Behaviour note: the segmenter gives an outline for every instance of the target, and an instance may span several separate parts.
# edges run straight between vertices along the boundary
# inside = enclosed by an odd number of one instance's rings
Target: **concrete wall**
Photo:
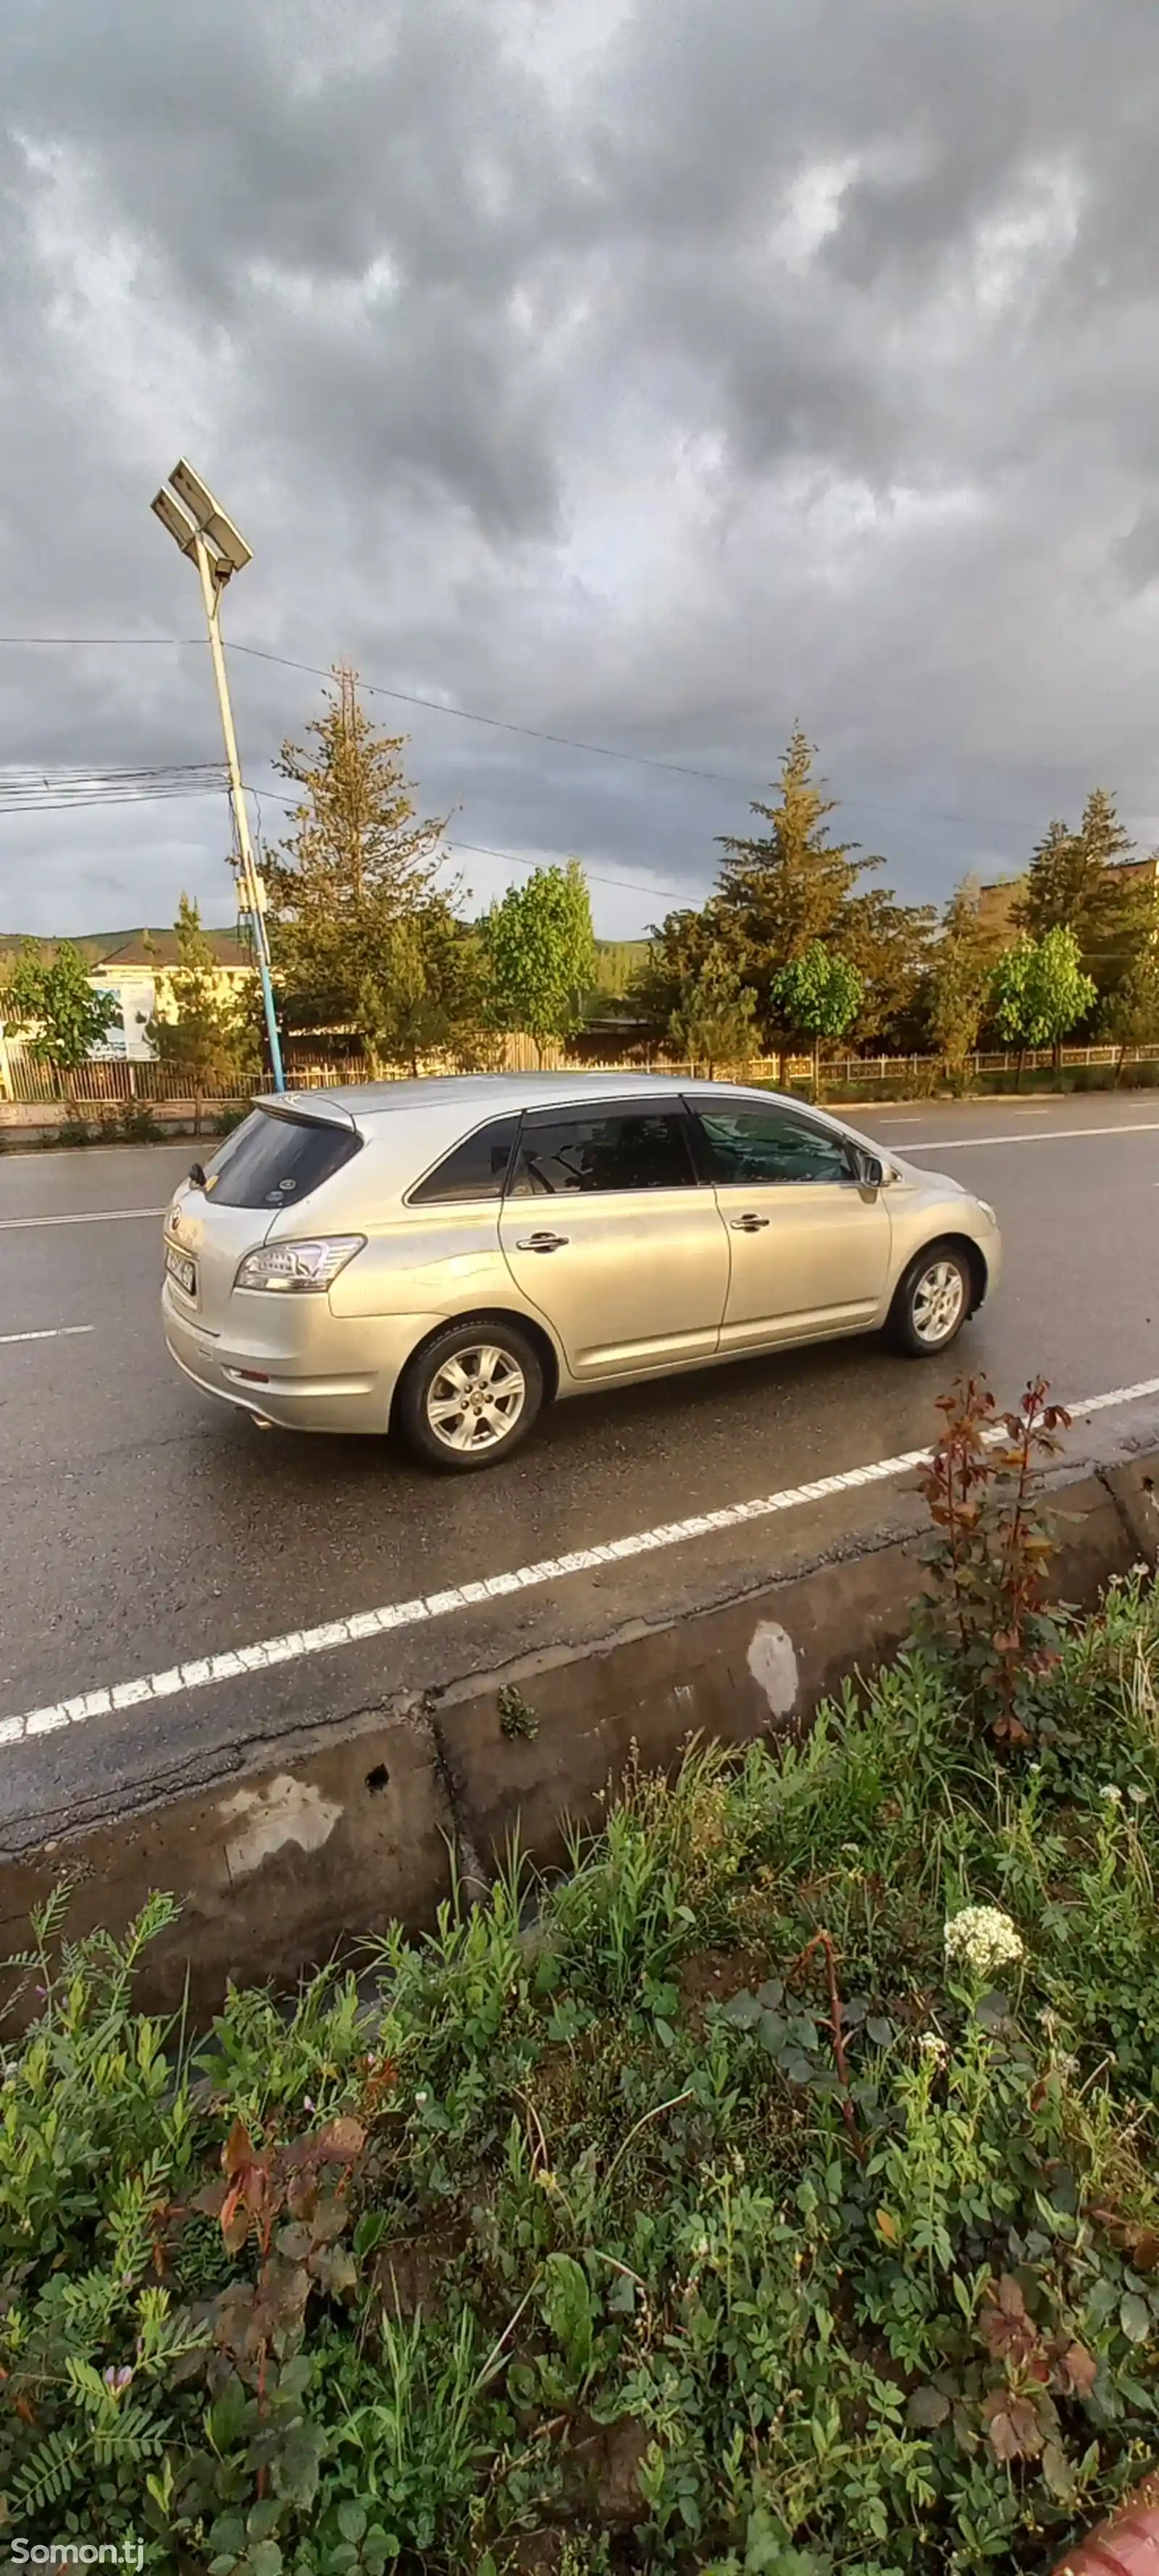
[[[436,1693],[408,1697],[387,1713],[279,1765],[0,1865],[0,1936],[7,1951],[22,1946],[27,1914],[66,1870],[77,1879],[69,1926],[122,1928],[153,1888],[169,1888],[183,1899],[183,1919],[152,1954],[144,1993],[154,2006],[176,2005],[188,1974],[195,2011],[212,2010],[227,1979],[287,1981],[344,1942],[398,1917],[410,1927],[429,1923],[451,1884],[452,1860],[468,1890],[486,1882],[513,1833],[536,1862],[559,1862],[564,1818],[598,1819],[600,1791],[619,1776],[634,1748],[647,1768],[670,1765],[696,1732],[734,1743],[800,1728],[848,1673],[868,1670],[903,1638],[921,1581],[920,1540],[908,1536],[829,1560],[691,1615],[651,1626],[640,1620],[592,1644],[542,1652]],[[1051,1498],[1061,1513],[1056,1597],[1090,1607],[1108,1581],[1142,1557],[1159,1563],[1159,1452],[1063,1482]],[[535,1714],[535,1735],[509,1740],[500,1721],[499,1691],[512,1684]]]

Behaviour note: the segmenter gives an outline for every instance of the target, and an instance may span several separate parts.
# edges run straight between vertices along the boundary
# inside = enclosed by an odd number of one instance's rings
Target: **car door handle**
[[[516,1241],[516,1250],[542,1254],[550,1253],[567,1245],[570,1238],[548,1231],[542,1231]]]
[[[762,1216],[754,1212],[749,1212],[729,1221],[732,1230],[754,1233],[767,1227],[770,1221],[767,1216]]]

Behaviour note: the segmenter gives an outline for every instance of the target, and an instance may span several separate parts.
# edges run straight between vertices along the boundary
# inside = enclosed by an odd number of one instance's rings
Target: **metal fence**
[[[0,1099],[31,1105],[67,1104],[82,1109],[118,1108],[134,1103],[190,1106],[189,1078],[178,1069],[150,1060],[92,1059],[68,1084],[19,1041],[0,1039]],[[706,1067],[639,1048],[579,1065],[559,1045],[537,1049],[534,1039],[515,1035],[505,1042],[502,1070],[578,1070],[596,1073],[646,1069],[693,1078],[704,1074]],[[941,1061],[931,1055],[880,1055],[825,1058],[821,1071],[829,1094],[891,1084],[931,1091],[945,1074]],[[287,1069],[290,1087],[300,1089],[408,1077],[410,1067],[374,1065],[359,1057],[293,1056]],[[794,1055],[782,1063],[764,1058],[713,1069],[720,1075],[755,1081],[809,1082],[812,1074],[812,1058]],[[1060,1058],[1064,1069],[1118,1065],[1120,1051],[1114,1046],[1065,1047]],[[974,1054],[965,1062],[967,1075],[1014,1074],[1020,1062],[1016,1052]],[[1159,1064],[1159,1044],[1125,1049],[1125,1065]],[[208,1105],[223,1109],[246,1097],[245,1092],[216,1090],[202,1095]],[[423,1074],[478,1068],[441,1057],[420,1063]],[[1021,1059],[1025,1071],[1049,1068],[1055,1060],[1051,1050],[1037,1050]]]

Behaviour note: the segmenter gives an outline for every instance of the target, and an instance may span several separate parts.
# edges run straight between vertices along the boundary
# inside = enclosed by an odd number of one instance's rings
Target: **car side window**
[[[456,1202],[497,1200],[501,1197],[520,1123],[517,1113],[492,1121],[462,1140],[407,1193],[408,1204],[421,1206]]]
[[[596,1116],[588,1112],[531,1114],[524,1119],[517,1160],[508,1194],[519,1197],[602,1192],[640,1192],[696,1186],[689,1118],[682,1110],[623,1109]]]
[[[718,1186],[778,1185],[797,1182],[847,1184],[853,1177],[848,1149],[841,1137],[777,1107],[748,1110],[698,1104],[697,1115],[711,1175]]]

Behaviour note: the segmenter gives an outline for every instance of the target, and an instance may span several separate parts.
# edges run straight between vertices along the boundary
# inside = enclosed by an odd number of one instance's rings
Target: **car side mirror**
[[[868,1189],[876,1189],[883,1186],[885,1179],[885,1168],[881,1160],[861,1149],[855,1151],[855,1164],[859,1185]]]
[[[194,1162],[190,1168],[188,1176],[189,1185],[195,1188],[204,1190],[206,1186],[206,1174],[204,1168],[200,1162]]]

